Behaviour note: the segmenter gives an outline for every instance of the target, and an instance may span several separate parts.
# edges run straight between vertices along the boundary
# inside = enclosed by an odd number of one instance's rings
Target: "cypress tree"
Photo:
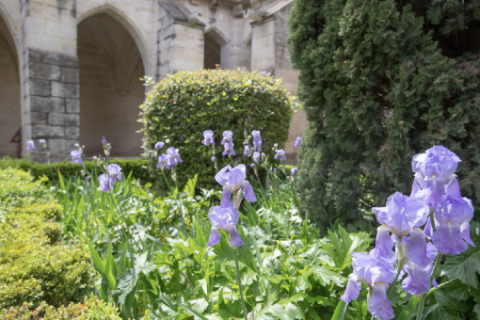
[[[462,195],[471,198],[475,206],[480,204],[480,100],[479,57],[480,41],[474,39],[480,28],[480,1],[442,0],[402,0],[295,0],[291,7],[289,45],[293,64],[300,72],[299,98],[303,101],[309,126],[298,156],[300,170],[296,181],[304,213],[322,228],[337,221],[347,224],[362,218],[372,218],[370,207],[384,206],[389,195],[396,191],[409,195],[413,178],[410,162],[413,156],[435,145],[442,145],[452,150],[463,160],[457,172],[462,188]]]

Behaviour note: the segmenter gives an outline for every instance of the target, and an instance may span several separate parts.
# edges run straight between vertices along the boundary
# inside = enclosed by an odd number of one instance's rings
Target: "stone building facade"
[[[170,73],[182,70],[197,70],[203,68],[214,68],[216,64],[229,69],[241,67],[282,78],[288,90],[295,96],[298,74],[292,68],[286,46],[288,31],[287,21],[292,0],[0,0],[0,157],[4,155],[18,156],[25,153],[23,141],[45,139],[53,160],[67,159],[75,143],[85,144],[87,157],[101,152],[100,138],[105,135],[114,147],[112,157],[139,157],[141,152],[141,133],[137,132],[141,127],[137,120],[140,105],[148,91],[138,79],[144,75],[150,75],[157,81]],[[302,135],[306,125],[304,114],[300,109],[294,116],[286,149],[289,159],[295,159],[293,143],[297,135]],[[45,161],[45,153],[38,143],[34,155],[37,160]]]

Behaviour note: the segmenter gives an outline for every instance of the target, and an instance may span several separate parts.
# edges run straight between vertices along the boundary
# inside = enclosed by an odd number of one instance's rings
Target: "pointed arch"
[[[112,17],[126,29],[132,37],[140,53],[141,58],[145,69],[145,73],[152,73],[149,75],[154,75],[154,70],[151,62],[148,48],[146,44],[147,42],[145,38],[143,37],[141,32],[133,21],[124,13],[120,9],[109,3],[91,9],[87,11],[77,18],[77,26],[86,19],[90,17],[94,16],[98,14],[106,14]]]
[[[0,3],[0,101],[0,157],[7,155],[17,157],[21,155],[19,134],[21,125],[20,86],[19,47],[15,40],[15,35],[12,23],[7,15],[2,3]]]

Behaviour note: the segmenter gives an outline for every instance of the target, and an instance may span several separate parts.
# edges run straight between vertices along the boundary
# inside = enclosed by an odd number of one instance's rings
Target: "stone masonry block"
[[[40,63],[30,63],[29,67],[30,75],[31,78],[40,79],[55,80],[59,80],[60,78],[60,68],[59,66]]]
[[[76,56],[50,51],[39,49],[34,49],[30,48],[28,54],[29,52],[29,60],[32,62],[51,64],[53,64],[61,66],[65,66],[78,67],[78,59]]]
[[[30,113],[31,119],[31,123],[34,124],[46,124],[47,122],[47,113],[41,112],[32,112]]]
[[[53,125],[72,126],[79,126],[79,120],[80,122],[79,115],[77,114],[72,114],[54,113],[50,113],[48,117],[49,124]]]
[[[51,94],[50,81],[46,80],[33,79],[29,79],[30,89],[30,94],[34,95],[43,96],[50,96]]]
[[[36,139],[37,138],[64,138],[65,136],[65,131],[63,127],[56,126],[42,125],[33,125],[32,128],[32,138]]]
[[[77,140],[79,139],[80,131],[79,127],[66,127],[65,130],[65,137],[70,140]]]
[[[79,98],[79,85],[77,84],[68,84],[60,82],[53,81],[52,84],[52,96],[56,97],[73,98]]]
[[[79,83],[79,72],[78,68],[74,67],[62,67],[62,81],[68,83]]]
[[[77,140],[57,139],[50,139],[49,142],[49,149],[52,155],[55,155],[61,159],[67,159],[70,152],[70,151],[74,149],[74,145],[79,142]]]
[[[65,110],[65,104],[64,99],[60,98],[54,98],[48,97],[48,98],[36,96],[31,96],[31,111],[34,112],[64,112]]]
[[[66,112],[69,113],[79,113],[80,111],[80,103],[79,99],[65,99],[66,101]]]

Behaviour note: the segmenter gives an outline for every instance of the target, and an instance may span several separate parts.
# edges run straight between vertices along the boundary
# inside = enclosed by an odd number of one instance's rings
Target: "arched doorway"
[[[112,157],[139,157],[141,153],[142,135],[136,132],[142,128],[138,122],[139,106],[145,100],[145,89],[140,79],[146,72],[138,49],[134,40],[125,27],[108,14],[100,13],[85,19],[78,25],[78,44],[77,48],[79,61],[80,81],[80,143],[86,147],[85,152],[87,156],[97,155],[102,152],[101,140],[104,135],[112,146]]]
[[[205,33],[204,38],[204,69],[215,69],[216,65],[220,65],[221,61],[221,46],[210,33]]]
[[[8,155],[14,157],[20,157],[20,143],[10,141],[19,141],[17,134],[20,128],[21,124],[20,91],[20,86],[18,64],[18,58],[16,52],[14,41],[4,20],[0,17],[0,157]]]

